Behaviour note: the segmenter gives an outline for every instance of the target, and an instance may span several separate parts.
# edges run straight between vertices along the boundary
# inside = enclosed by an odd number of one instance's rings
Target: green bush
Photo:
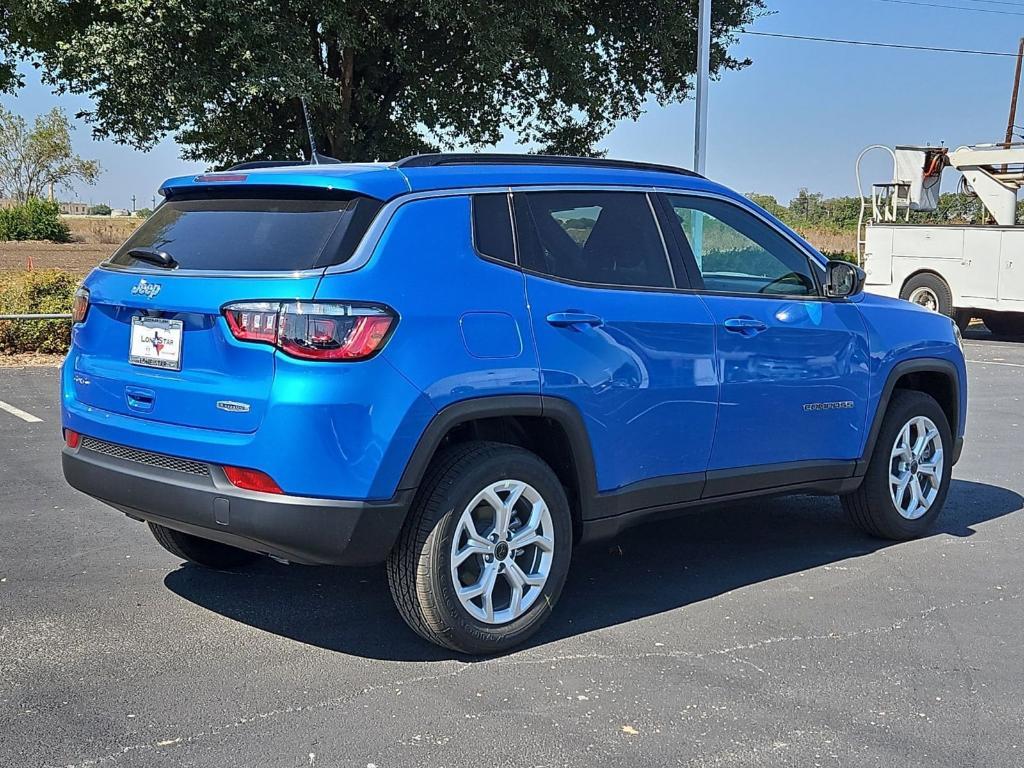
[[[79,278],[69,273],[55,269],[32,271],[0,276],[0,314],[59,313],[71,313],[74,294],[80,282]],[[0,354],[11,354],[23,352],[65,353],[70,341],[71,322],[64,320],[36,321],[0,321]]]
[[[59,205],[53,201],[30,198],[27,202],[4,209],[0,209],[0,240],[48,240],[56,242],[68,242],[70,238],[69,228],[60,217]]]
[[[88,210],[88,214],[92,216],[110,216],[112,210],[110,206],[105,204],[100,204],[92,206]]]

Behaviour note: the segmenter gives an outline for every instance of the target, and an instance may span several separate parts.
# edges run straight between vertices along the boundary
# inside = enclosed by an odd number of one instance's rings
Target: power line
[[[1024,16],[1024,12],[1018,12],[986,8],[979,8],[940,4],[927,2],[922,2],[919,0],[877,0],[880,2],[884,2],[907,5],[967,11],[972,12],[978,12],[1001,15],[1020,16]]]
[[[1024,2],[1020,2],[1013,0],[965,0],[969,2],[1008,6],[1024,7]]]
[[[1017,57],[1017,53],[924,46],[866,41],[776,33],[740,30],[740,34],[786,39],[852,45],[859,46],[889,48],[909,50],[1003,57]]]

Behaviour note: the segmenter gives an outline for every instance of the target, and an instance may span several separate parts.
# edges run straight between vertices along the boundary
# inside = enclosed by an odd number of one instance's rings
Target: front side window
[[[748,212],[723,201],[699,197],[668,196],[672,211],[702,277],[706,291],[771,295],[805,296],[818,295],[818,289],[807,256],[783,236]]]
[[[645,193],[594,191],[517,193],[516,197],[516,223],[520,233],[521,265],[531,271],[578,282],[625,287],[675,287],[665,248]]]

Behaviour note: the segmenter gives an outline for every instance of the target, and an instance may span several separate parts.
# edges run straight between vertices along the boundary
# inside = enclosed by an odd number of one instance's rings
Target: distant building
[[[16,205],[16,201],[10,198],[0,197],[0,209],[4,209],[12,207]]]
[[[131,212],[126,209],[112,209],[110,216],[114,217],[128,217],[132,215]]]
[[[79,202],[59,202],[60,213],[67,215],[87,215],[90,206],[88,204]]]

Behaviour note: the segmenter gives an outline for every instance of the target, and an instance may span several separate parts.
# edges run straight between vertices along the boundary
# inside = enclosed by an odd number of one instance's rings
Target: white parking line
[[[998,365],[1010,367],[1024,368],[1024,364],[997,361],[975,360],[967,359],[967,363],[972,363],[984,365]]]
[[[29,423],[39,423],[43,420],[3,401],[0,401],[0,409],[9,413]]]

